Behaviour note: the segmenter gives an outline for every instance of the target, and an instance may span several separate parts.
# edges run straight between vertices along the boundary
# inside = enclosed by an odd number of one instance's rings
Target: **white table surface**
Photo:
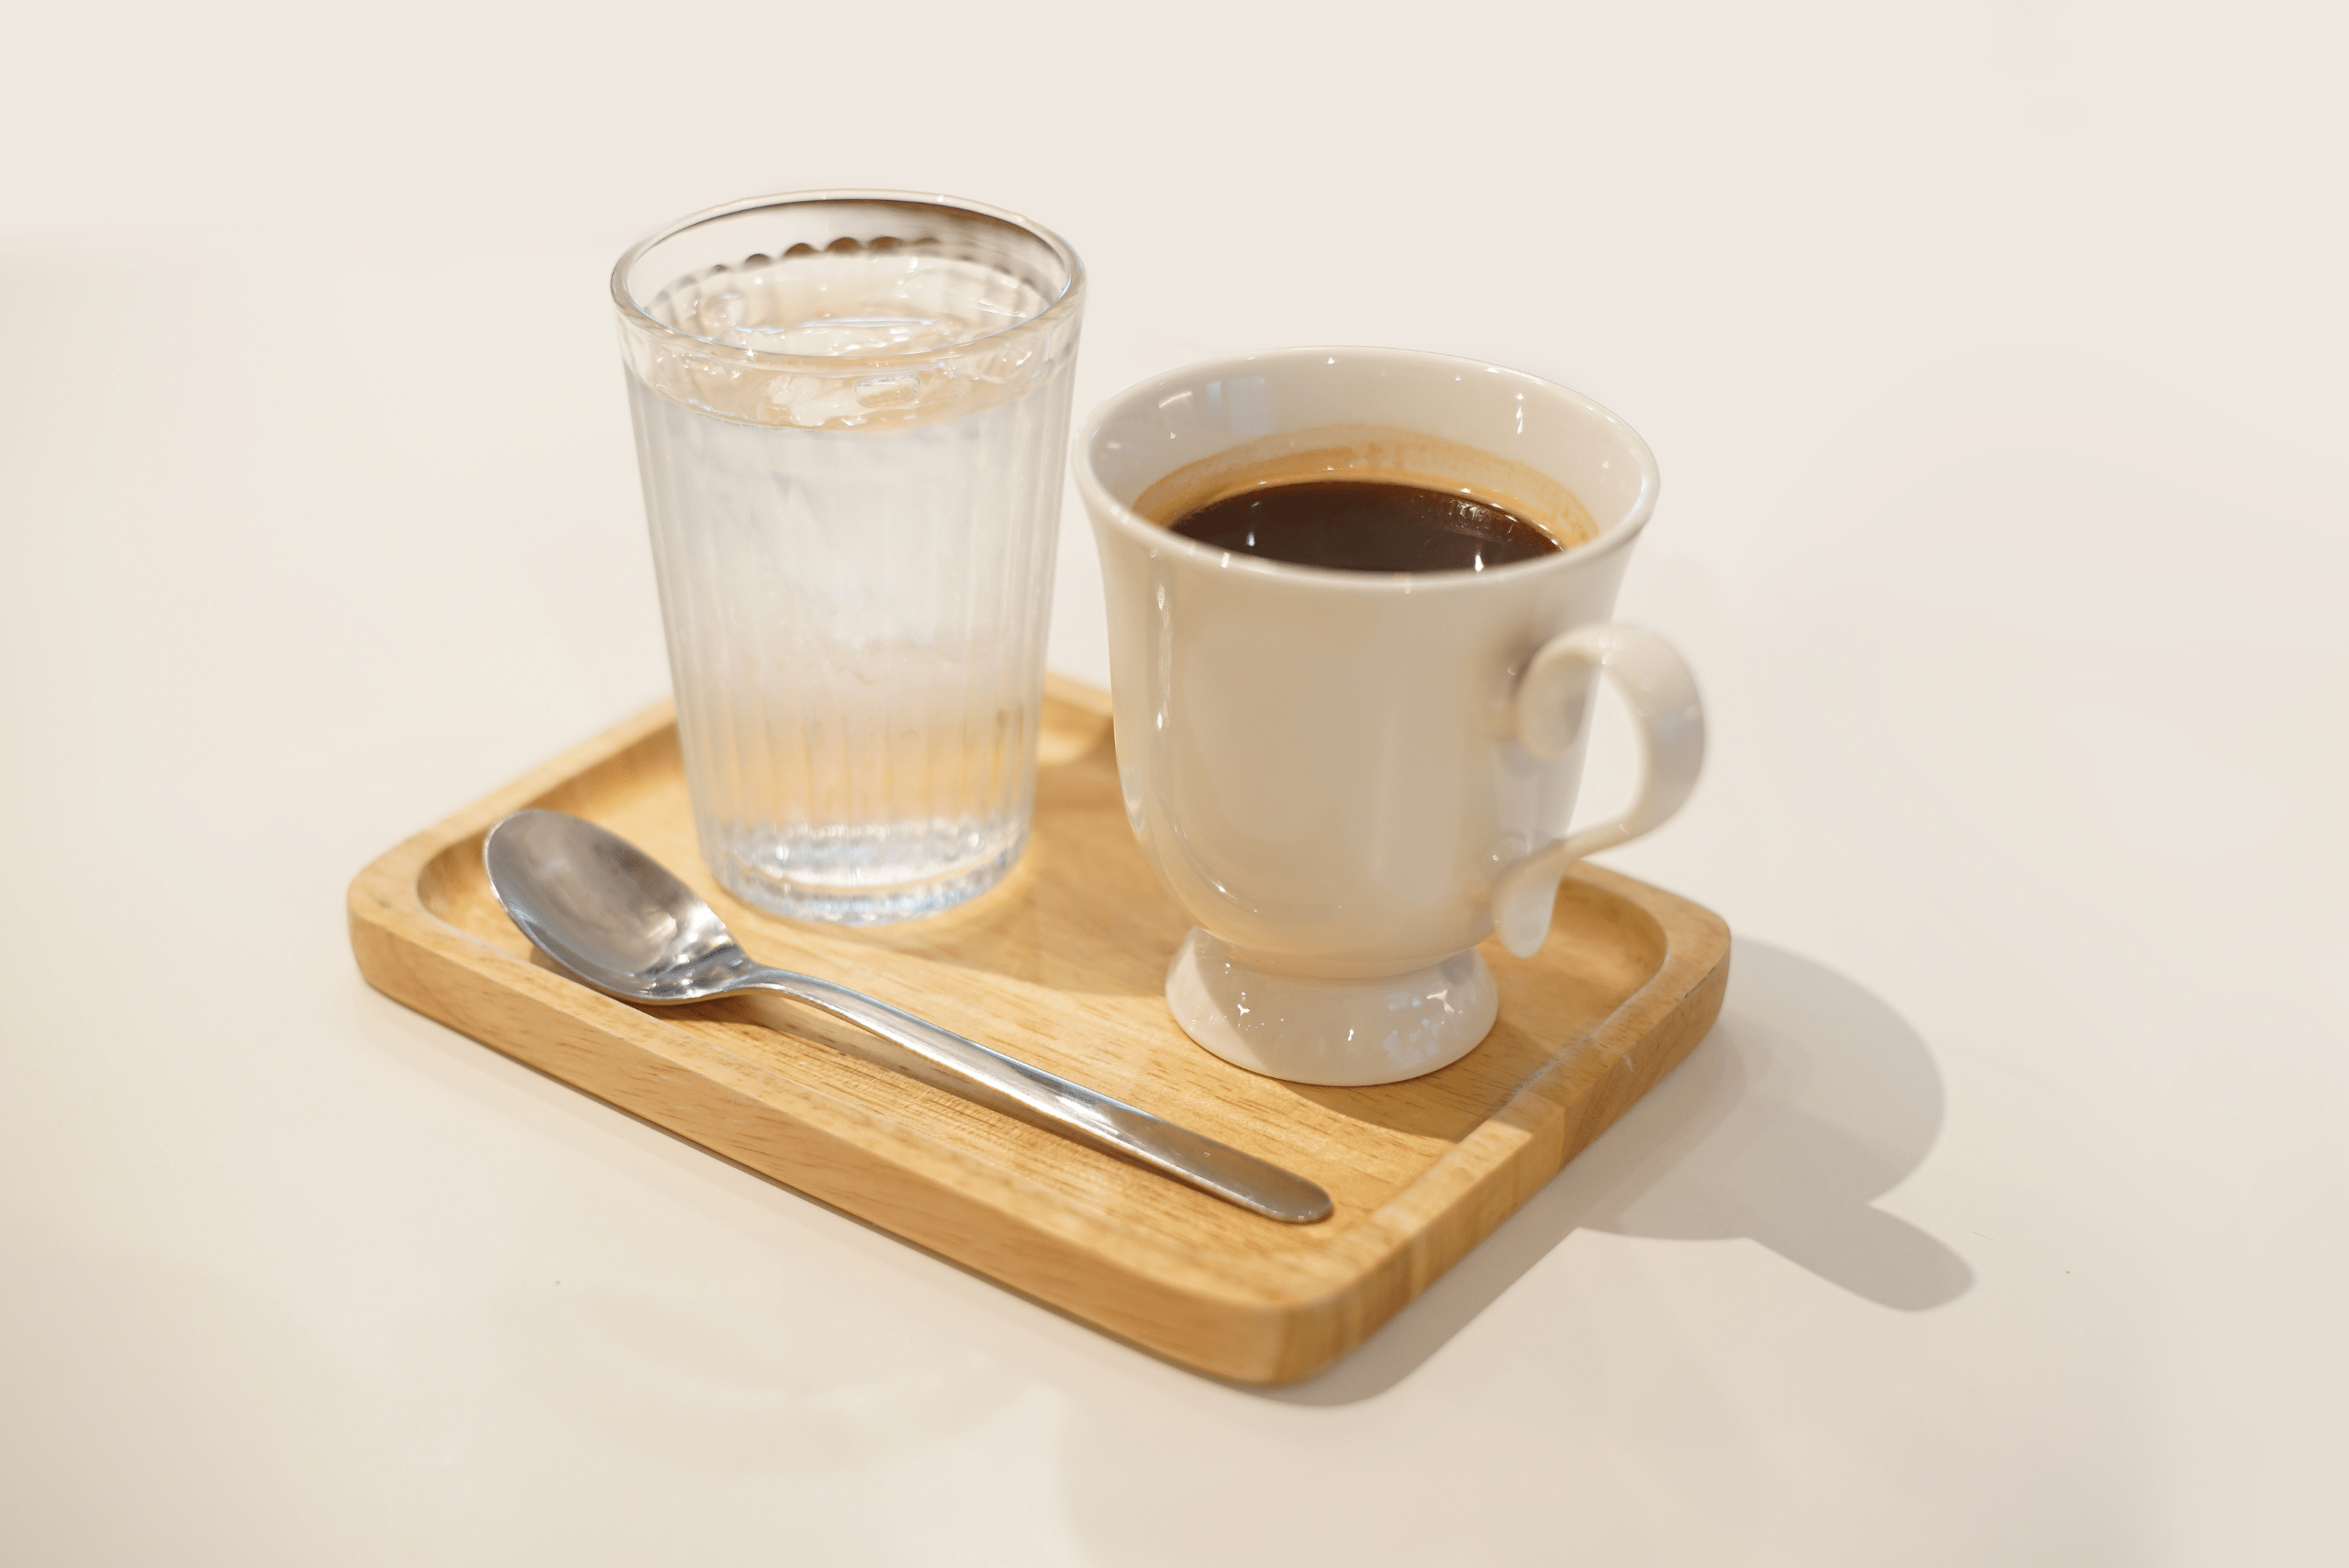
[[[2349,1560],[2337,1491],[2349,1466],[2342,883],[2349,565],[2342,13],[2326,6],[819,6],[168,7],[135,3],[13,16],[0,108],[0,1560],[12,1563],[1615,1564],[2329,1564]],[[1680,642],[1704,679],[1715,736],[1708,780],[1681,820],[1609,862],[1713,906],[1739,933],[1724,1020],[1683,1069],[1357,1355],[1297,1390],[1241,1391],[1164,1365],[619,1116],[373,994],[348,956],[343,887],[382,849],[661,695],[666,679],[604,273],[654,223],[735,195],[830,184],[951,190],[1029,212],[1071,236],[1093,269],[1079,403],[1203,351],[1298,342],[1381,342],[1491,358],[1587,391],[1643,431],[1666,480],[1621,607]],[[1061,668],[1103,674],[1099,595],[1072,503],[1053,631]]]

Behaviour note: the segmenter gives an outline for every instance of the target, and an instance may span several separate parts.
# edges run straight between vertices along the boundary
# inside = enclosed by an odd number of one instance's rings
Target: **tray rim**
[[[513,810],[540,802],[658,739],[674,725],[674,702],[661,700],[395,845],[362,869],[349,888],[348,916],[354,957],[374,988],[488,1046],[768,1178],[1184,1364],[1247,1383],[1287,1383],[1310,1374],[1354,1346],[1488,1234],[1701,1040],[1719,1011],[1728,975],[1728,927],[1710,910],[1618,873],[1581,864],[1569,876],[1636,909],[1654,926],[1663,951],[1643,983],[1568,1049],[1554,1051],[1471,1131],[1379,1205],[1334,1233],[1213,1268],[1147,1226],[1084,1206],[918,1128],[883,1118],[498,949],[440,917],[428,904],[427,885],[442,856]],[[905,1191],[838,1191],[768,1168],[776,1159],[721,1146],[581,1080],[649,1073],[664,1092],[697,1092],[680,1079],[694,1076],[714,1090],[712,1111],[788,1121],[794,1143],[836,1141],[849,1161],[877,1158],[903,1171]],[[1043,1254],[1016,1278],[953,1246],[956,1210],[982,1229],[1008,1224]],[[1056,673],[1047,680],[1047,699],[1107,719],[1108,693]],[[1569,1095],[1569,1077],[1596,1051],[1613,1083]],[[546,1030],[559,1048],[530,1052],[489,1034]],[[1084,1280],[1085,1307],[1073,1307],[1055,1276],[1073,1268]],[[1186,1329],[1164,1310],[1170,1291],[1197,1320]],[[629,1060],[617,1069],[588,1060],[617,1046]],[[574,1076],[545,1055],[599,1069]],[[1299,1229],[1253,1222],[1294,1237]]]

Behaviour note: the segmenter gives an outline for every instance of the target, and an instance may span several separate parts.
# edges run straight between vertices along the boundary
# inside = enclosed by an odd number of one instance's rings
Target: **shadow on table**
[[[1964,1259],[1937,1239],[1872,1204],[1921,1164],[1943,1118],[1941,1077],[1922,1038],[1880,998],[1831,969],[1783,949],[1742,939],[1735,943],[1725,1009],[1712,1032],[1679,1067],[1503,1226],[1360,1349],[1316,1379],[1264,1396],[1297,1404],[1341,1405],[1376,1396],[1409,1374],[1576,1228],[1673,1240],[1753,1239],[1832,1284],[1894,1309],[1918,1311],[1950,1302],[1970,1287],[1973,1273]]]

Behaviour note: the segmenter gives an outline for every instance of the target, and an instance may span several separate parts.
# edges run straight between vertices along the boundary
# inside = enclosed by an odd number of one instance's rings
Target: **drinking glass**
[[[751,199],[680,219],[626,252],[612,277],[687,777],[703,854],[720,884],[756,906],[797,917],[867,925],[933,913],[983,893],[1016,862],[1028,836],[1065,438],[1083,296],[1083,265],[1064,240],[1023,218],[970,202],[883,192],[818,192]]]

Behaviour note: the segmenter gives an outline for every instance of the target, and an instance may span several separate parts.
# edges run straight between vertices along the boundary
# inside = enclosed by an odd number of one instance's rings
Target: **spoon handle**
[[[852,989],[812,976],[762,967],[742,975],[730,988],[773,991],[819,1008],[907,1050],[958,1080],[1004,1097],[1063,1135],[1118,1154],[1255,1213],[1286,1223],[1312,1223],[1328,1218],[1333,1207],[1324,1189],[1278,1166],[984,1046]]]

